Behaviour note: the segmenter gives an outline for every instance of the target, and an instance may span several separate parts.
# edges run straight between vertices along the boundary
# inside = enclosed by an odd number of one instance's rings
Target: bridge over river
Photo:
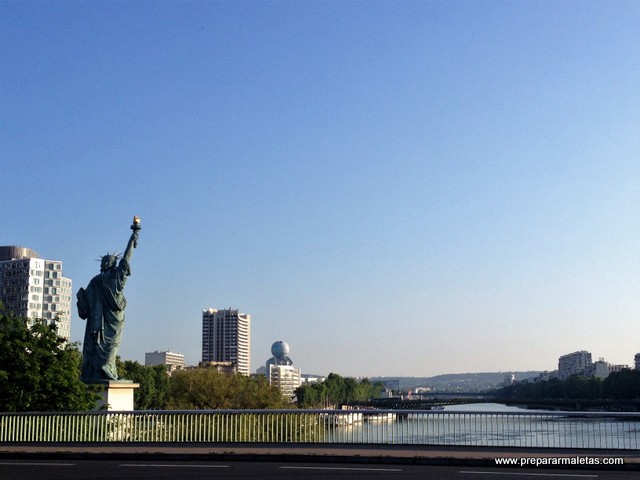
[[[474,403],[497,403],[498,401],[491,395],[480,393],[431,393],[422,395],[413,395],[406,397],[382,398],[372,399],[365,402],[356,402],[348,404],[353,407],[360,407],[365,408],[370,407],[382,409],[405,410],[429,410],[444,406]]]
[[[401,410],[431,410],[454,405],[491,403],[512,405],[527,409],[548,410],[583,411],[640,412],[640,401],[636,400],[632,401],[575,399],[509,399],[497,398],[489,394],[477,393],[431,393],[423,395],[413,395],[409,397],[383,398],[362,402],[355,402],[348,405],[355,408],[371,408]]]

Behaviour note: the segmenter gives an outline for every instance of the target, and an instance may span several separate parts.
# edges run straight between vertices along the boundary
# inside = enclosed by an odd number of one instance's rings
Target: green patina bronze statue
[[[102,383],[118,379],[116,364],[116,358],[120,346],[125,317],[126,300],[124,294],[124,288],[127,278],[130,274],[130,262],[133,251],[136,247],[140,229],[140,218],[135,216],[131,227],[133,231],[123,255],[118,263],[118,254],[108,254],[103,256],[101,260],[100,273],[91,280],[86,289],[81,288],[77,294],[77,304],[79,317],[87,321],[83,346],[83,354],[81,380],[86,383]]]

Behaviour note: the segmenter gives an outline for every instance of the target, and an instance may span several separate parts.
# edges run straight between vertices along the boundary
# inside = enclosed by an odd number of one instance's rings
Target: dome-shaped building
[[[287,355],[290,350],[289,345],[285,342],[280,340],[275,342],[274,342],[271,348],[272,357],[266,362],[266,368],[268,372],[270,365],[293,365],[292,361]]]

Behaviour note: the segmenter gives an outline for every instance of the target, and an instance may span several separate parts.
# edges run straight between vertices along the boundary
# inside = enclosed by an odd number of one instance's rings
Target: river
[[[510,447],[616,449],[640,449],[640,415],[625,414],[577,414],[573,412],[554,412],[539,410],[530,410],[519,407],[488,403],[446,406],[444,410],[415,412],[383,419],[372,417],[370,421],[357,421],[350,425],[339,425],[329,429],[329,440],[339,443],[365,443],[382,444],[487,446]]]

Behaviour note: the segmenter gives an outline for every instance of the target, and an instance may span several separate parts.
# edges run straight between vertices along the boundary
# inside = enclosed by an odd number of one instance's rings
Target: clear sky
[[[125,247],[133,214],[141,216],[143,226],[126,293],[129,301],[121,357],[143,362],[145,350],[181,351],[191,365],[201,360],[201,311],[207,308],[235,308],[252,315],[252,372],[266,361],[274,340],[288,341],[292,360],[306,373],[358,376],[429,376],[443,373],[555,369],[559,355],[583,349],[612,363],[631,364],[640,347],[640,6],[638,1],[91,1],[0,0],[0,244],[33,247],[43,258],[63,260],[63,273],[80,289],[99,271],[98,256]],[[82,340],[85,325],[73,308],[72,340]]]

